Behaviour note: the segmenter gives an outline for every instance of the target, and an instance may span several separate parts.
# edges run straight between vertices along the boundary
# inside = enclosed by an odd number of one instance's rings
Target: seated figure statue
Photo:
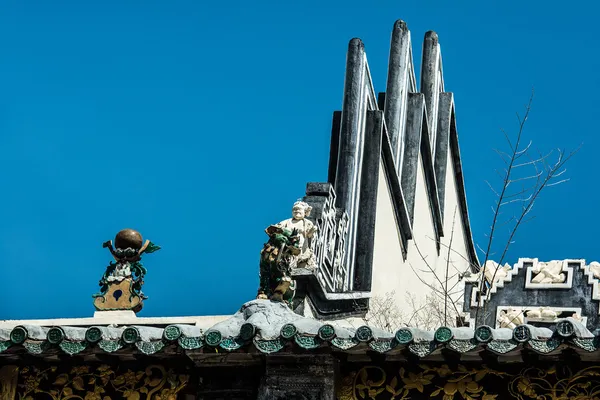
[[[307,218],[312,210],[312,207],[308,204],[300,200],[295,202],[292,209],[292,218],[281,221],[276,226],[280,227],[289,231],[296,231],[299,236],[299,241],[298,245],[301,249],[300,253],[296,259],[293,268],[301,268],[314,269],[316,266],[313,248],[313,239],[317,230],[317,228],[312,221],[308,220]]]
[[[272,225],[265,230],[270,239],[264,246],[261,252],[259,276],[260,284],[257,296],[258,299],[270,299],[276,301],[284,301],[291,307],[295,293],[296,285],[291,275],[293,262],[301,252],[298,243],[300,238],[296,230],[290,231],[281,227],[276,225]]]
[[[311,221],[306,218],[313,208],[303,201],[297,201],[292,208],[292,218],[282,221],[277,224],[269,226],[266,230],[269,239],[261,251],[260,272],[260,286],[258,291],[257,298],[285,302],[291,306],[295,295],[296,283],[292,277],[292,271],[297,268],[314,269],[316,265],[313,250],[313,241],[317,228]]]

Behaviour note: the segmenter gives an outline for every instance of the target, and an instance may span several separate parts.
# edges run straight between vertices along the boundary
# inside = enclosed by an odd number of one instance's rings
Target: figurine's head
[[[300,201],[295,202],[292,209],[292,213],[293,219],[297,220],[301,220],[309,216],[311,211],[312,211],[312,207],[306,203],[302,201],[298,200]]]

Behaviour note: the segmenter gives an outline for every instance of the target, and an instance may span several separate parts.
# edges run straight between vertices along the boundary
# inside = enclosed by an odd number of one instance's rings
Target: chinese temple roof
[[[574,350],[584,358],[600,358],[600,337],[596,337],[578,320],[571,318],[562,319],[548,328],[529,325],[520,325],[513,329],[481,326],[476,329],[465,327],[455,328],[441,327],[434,331],[426,331],[415,328],[402,328],[394,334],[367,325],[354,328],[319,321],[297,315],[283,303],[266,300],[254,300],[247,303],[233,316],[206,329],[190,324],[174,324],[162,327],[143,325],[47,326],[23,324],[16,326],[7,321],[0,323],[0,357],[19,359],[24,353],[45,358],[55,358],[61,354],[73,356],[92,356],[108,353],[120,358],[127,358],[137,354],[162,356],[185,355],[198,360],[218,353],[247,354],[254,355],[304,351],[342,353],[357,357],[380,353],[391,359],[413,357],[432,360],[449,356],[447,349],[464,359],[481,360],[481,352],[499,356],[499,360],[517,361],[525,349],[546,356],[558,355],[566,349]]]

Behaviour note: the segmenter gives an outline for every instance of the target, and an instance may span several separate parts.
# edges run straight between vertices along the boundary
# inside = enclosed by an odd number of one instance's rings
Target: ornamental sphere
[[[124,229],[117,233],[115,240],[115,247],[118,249],[122,249],[131,248],[136,250],[140,250],[142,248],[143,242],[141,234],[137,231],[132,229]]]

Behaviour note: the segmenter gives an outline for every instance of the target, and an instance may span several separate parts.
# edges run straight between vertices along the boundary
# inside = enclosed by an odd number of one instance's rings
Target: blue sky
[[[303,195],[306,182],[327,180],[331,113],[341,107],[347,42],[355,36],[364,40],[376,90],[385,91],[390,33],[394,20],[405,19],[412,33],[416,65],[420,64],[422,38],[427,29],[438,32],[442,48],[446,90],[454,92],[470,215],[476,242],[483,244],[490,220],[491,195],[484,181],[494,176],[493,148],[505,146],[500,128],[516,131],[515,111],[521,111],[534,85],[536,94],[526,135],[540,151],[585,145],[568,167],[569,183],[548,191],[535,207],[536,219],[522,228],[508,256],[519,257],[600,259],[594,234],[599,223],[596,149],[600,143],[596,120],[600,82],[596,22],[599,6],[592,2],[379,1],[369,7],[365,1],[242,2],[158,1],[4,1],[0,1],[0,254],[0,319],[82,317],[93,314],[92,298],[110,255],[101,245],[123,227],[133,227],[164,249],[144,258],[149,271],[143,291],[150,297],[140,316],[229,314],[256,294],[259,252],[265,239],[264,227],[289,216],[291,203]]]

